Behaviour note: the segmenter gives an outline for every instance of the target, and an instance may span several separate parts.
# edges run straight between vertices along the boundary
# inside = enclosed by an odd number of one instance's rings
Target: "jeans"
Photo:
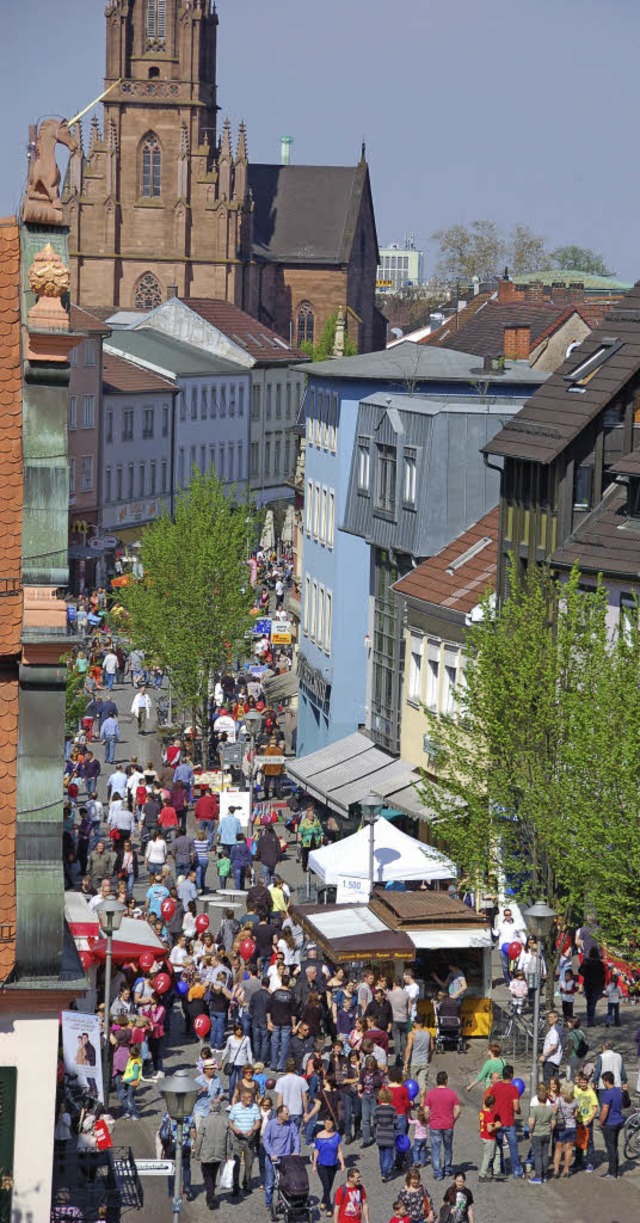
[[[86,777],[86,793],[88,798],[94,797],[97,791],[97,778],[93,777]]]
[[[274,1026],[271,1036],[271,1067],[283,1072],[291,1037],[291,1029],[289,1025],[284,1026]]]
[[[596,1013],[596,1006],[600,995],[599,991],[593,991],[585,989],[585,995],[587,1014],[587,1026],[591,1027],[595,1025]]]
[[[430,1140],[431,1160],[434,1178],[440,1180],[453,1175],[452,1159],[453,1139],[453,1129],[444,1129],[440,1130],[431,1128],[429,1132]],[[444,1152],[444,1169],[443,1169],[440,1155]]]
[[[226,1014],[222,1012],[220,1013],[210,1013],[211,1027],[209,1042],[212,1048],[218,1050],[223,1049],[225,1042]]]
[[[608,1027],[612,1023],[619,1027],[620,1025],[620,1007],[619,1003],[612,1002],[608,1002],[607,1009],[606,1026]]]
[[[425,1166],[426,1162],[426,1139],[415,1139],[413,1146],[412,1155],[413,1165],[418,1166]]]
[[[236,890],[244,890],[245,884],[245,872],[246,868],[242,867],[234,867],[234,885]]]
[[[124,1089],[123,1104],[127,1115],[135,1117],[140,1117],[135,1098],[136,1092],[136,1088],[134,1084],[123,1084]]]
[[[105,673],[106,686],[108,690],[112,690],[114,686],[115,678],[115,672],[110,673]]]
[[[236,1085],[238,1081],[242,1076],[243,1065],[238,1064],[234,1064],[231,1068],[229,1076],[229,1098],[231,1099],[235,1090]]]
[[[505,984],[508,988],[511,978],[511,969],[512,963],[507,954],[500,950],[500,960]]]
[[[608,1161],[608,1171],[610,1176],[617,1177],[619,1172],[619,1156],[618,1151],[619,1137],[622,1126],[618,1125],[612,1125],[610,1126],[605,1124],[602,1129]]]
[[[361,1098],[362,1108],[362,1134],[363,1142],[368,1143],[372,1140],[371,1125],[376,1105],[376,1099],[374,1095],[368,1096],[364,1094]]]
[[[523,1175],[523,1171],[518,1152],[518,1142],[516,1124],[502,1128],[501,1134],[508,1144],[511,1167],[511,1172],[513,1176],[520,1177]],[[557,1066],[555,1070],[557,1073]]]
[[[549,1146],[550,1140],[549,1136],[538,1136],[534,1133],[531,1139],[533,1151],[535,1172],[536,1178],[544,1179],[548,1176],[549,1158]]]
[[[182,1176],[183,1188],[186,1194],[191,1192],[191,1166],[190,1159],[185,1160],[183,1151]],[[168,1176],[168,1196],[173,1199],[175,1191],[175,1180],[174,1176]]]
[[[264,1177],[265,1204],[268,1209],[271,1204],[275,1179],[275,1166],[270,1156],[265,1154]]]
[[[266,1066],[270,1063],[271,1036],[266,1026],[263,1025],[251,1024],[252,1048],[255,1060],[264,1062]]]
[[[381,1176],[385,1178],[389,1177],[393,1168],[395,1153],[394,1147],[384,1147],[380,1146],[378,1149]]]
[[[337,1164],[331,1165],[323,1165],[318,1162],[317,1169],[323,1192],[322,1195],[322,1204],[327,1212],[332,1209],[332,1189],[338,1166]]]
[[[209,1208],[215,1203],[215,1186],[220,1162],[201,1163],[201,1168],[206,1198],[206,1203]]]
[[[482,1145],[483,1151],[481,1164],[479,1170],[479,1177],[486,1177],[489,1173],[489,1169],[492,1168],[494,1176],[499,1176],[501,1169],[501,1155],[500,1148],[495,1138],[486,1139],[482,1138]]]
[[[115,763],[116,738],[114,736],[110,736],[104,739],[105,745],[105,763]]]
[[[196,862],[196,885],[199,891],[206,891],[206,877],[208,866],[208,862]]]
[[[557,1076],[559,1072],[559,1064],[549,1060],[545,1060],[542,1064],[542,1079],[545,1084],[548,1084],[552,1078]]]
[[[392,1034],[393,1038],[396,1064],[403,1065],[407,1040],[407,1023],[394,1023],[392,1025]]]
[[[262,863],[261,867],[264,885],[268,887],[272,885],[274,880],[274,875],[271,867],[270,867]]]

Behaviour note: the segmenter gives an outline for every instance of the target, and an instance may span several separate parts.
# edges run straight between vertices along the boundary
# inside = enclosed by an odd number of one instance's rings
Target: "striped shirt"
[[[242,1103],[238,1102],[232,1107],[229,1114],[230,1123],[244,1134],[249,1134],[257,1123],[261,1122],[261,1116],[260,1111],[255,1103],[245,1107]]]

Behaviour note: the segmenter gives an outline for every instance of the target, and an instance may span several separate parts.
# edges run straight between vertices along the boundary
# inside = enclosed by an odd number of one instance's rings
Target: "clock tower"
[[[213,0],[106,0],[107,43],[105,89],[102,124],[94,117],[87,151],[80,146],[70,159],[64,197],[72,262],[72,298],[82,305],[150,309],[172,295],[226,299],[250,311],[252,303],[251,266],[253,207],[249,194],[246,134],[242,125],[234,145],[228,122],[217,137],[216,46],[218,20]]]

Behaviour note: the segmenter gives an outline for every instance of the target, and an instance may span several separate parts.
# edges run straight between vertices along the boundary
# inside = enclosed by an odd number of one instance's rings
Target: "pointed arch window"
[[[304,342],[314,343],[314,313],[312,305],[306,300],[299,305],[297,315],[297,341],[298,347]]]
[[[145,198],[159,198],[161,193],[161,163],[162,159],[160,142],[154,133],[150,133],[145,137],[142,147],[142,172],[141,195]]]
[[[164,41],[166,34],[166,0],[147,0],[147,18],[146,22],[147,34],[147,39]]]
[[[162,297],[161,288],[158,280],[151,272],[147,272],[140,277],[136,285],[134,304],[136,309],[152,310],[159,306],[162,301]]]

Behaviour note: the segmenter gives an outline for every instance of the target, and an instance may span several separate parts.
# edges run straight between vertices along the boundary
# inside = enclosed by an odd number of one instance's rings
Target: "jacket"
[[[228,1123],[227,1114],[215,1109],[205,1116],[200,1124],[197,1137],[193,1149],[194,1158],[204,1163],[220,1163],[227,1159]]]
[[[262,833],[258,841],[256,853],[256,858],[259,862],[272,869],[277,865],[280,860],[281,854],[280,843],[276,833],[272,829],[268,828]]]

